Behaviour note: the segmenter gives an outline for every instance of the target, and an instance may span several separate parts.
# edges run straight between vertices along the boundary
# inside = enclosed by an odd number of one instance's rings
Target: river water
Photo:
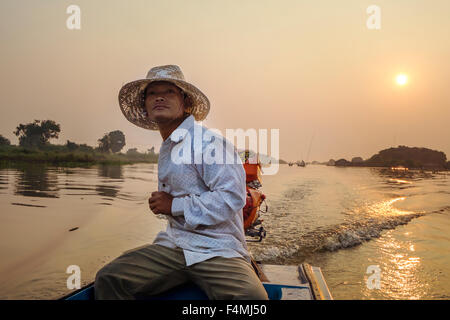
[[[450,293],[450,172],[435,173],[414,171],[401,172],[378,168],[342,168],[322,166],[292,167],[281,165],[277,175],[263,175],[263,190],[269,210],[262,217],[267,236],[261,243],[249,243],[249,248],[255,259],[272,264],[296,264],[307,262],[321,268],[334,299],[450,299]],[[156,234],[165,228],[166,221],[155,216],[149,211],[147,201],[150,193],[157,190],[157,164],[135,164],[120,166],[107,165],[84,168],[60,168],[31,165],[0,168],[0,299],[53,299],[68,293],[67,284],[69,266],[78,266],[81,271],[81,285],[87,284],[93,280],[98,269],[125,251],[152,242]]]

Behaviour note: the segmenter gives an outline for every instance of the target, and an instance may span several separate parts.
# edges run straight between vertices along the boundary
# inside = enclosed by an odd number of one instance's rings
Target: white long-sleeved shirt
[[[172,204],[172,217],[168,216],[168,223],[166,231],[159,232],[153,243],[173,248],[179,247],[183,249],[187,266],[218,256],[227,257],[243,257],[250,262],[243,226],[243,216],[242,209],[245,205],[246,199],[246,183],[245,172],[241,161],[234,146],[221,136],[195,122],[191,114],[179,126],[161,145],[158,162],[158,190],[167,192],[174,197]],[[222,153],[217,151],[221,145]],[[228,162],[231,158],[233,163]]]

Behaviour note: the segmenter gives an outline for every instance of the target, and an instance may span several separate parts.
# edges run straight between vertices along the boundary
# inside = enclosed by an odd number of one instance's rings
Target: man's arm
[[[210,164],[206,163],[204,158],[202,164],[195,164],[199,173],[209,190],[201,194],[192,194],[182,197],[173,198],[171,209],[173,217],[184,215],[187,228],[194,229],[200,225],[210,226],[215,225],[230,219],[241,209],[245,206],[246,201],[245,172],[234,147],[226,148],[226,139],[223,139],[224,151],[223,163],[214,163]],[[233,158],[233,164],[226,164],[227,156]],[[238,163],[235,162],[238,158]]]

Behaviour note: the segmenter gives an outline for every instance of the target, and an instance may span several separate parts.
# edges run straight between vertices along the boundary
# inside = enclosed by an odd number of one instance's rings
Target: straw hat
[[[206,95],[193,85],[185,81],[184,76],[179,66],[174,65],[166,65],[152,68],[148,73],[145,79],[138,80],[127,83],[121,88],[118,97],[121,110],[125,117],[132,123],[138,126],[146,129],[155,130],[159,130],[157,123],[148,119],[144,105],[144,91],[149,83],[159,81],[167,81],[179,87],[190,99],[192,103],[189,113],[193,115],[196,121],[204,120],[209,112],[210,107],[210,103]]]

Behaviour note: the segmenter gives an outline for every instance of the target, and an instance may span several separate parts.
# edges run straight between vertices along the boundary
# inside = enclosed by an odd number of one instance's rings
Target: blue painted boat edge
[[[141,297],[142,299],[151,300],[208,300],[207,295],[199,288],[195,284],[190,284],[179,287],[177,287],[161,295],[150,297]],[[296,286],[284,285],[262,282],[263,285],[267,293],[270,300],[281,300],[283,296],[282,288],[286,288],[304,290],[310,290],[309,286]],[[63,298],[65,300],[95,300],[94,291],[94,285],[92,283],[86,287],[81,289],[78,291]]]

